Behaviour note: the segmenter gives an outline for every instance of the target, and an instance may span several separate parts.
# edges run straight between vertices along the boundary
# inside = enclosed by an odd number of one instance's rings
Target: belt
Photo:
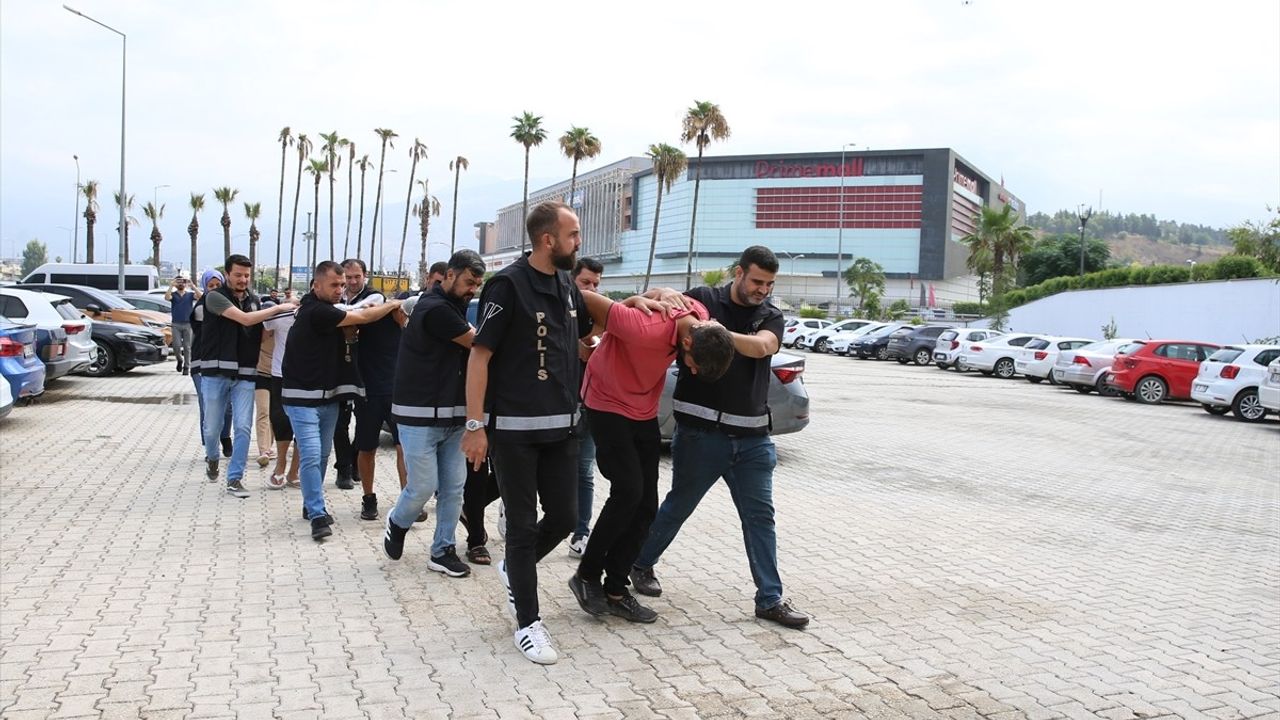
[[[465,406],[457,406],[439,407],[404,405],[392,403],[391,412],[396,415],[415,418],[429,418],[445,419],[465,416],[466,412]]]
[[[672,406],[673,411],[725,425],[729,425],[744,428],[756,428],[769,426],[770,418],[768,414],[752,416],[737,415],[723,412],[710,408],[679,400],[673,400]]]
[[[532,431],[569,428],[576,426],[580,417],[580,412],[575,409],[574,413],[542,416],[495,416],[494,426],[496,430],[511,431]]]

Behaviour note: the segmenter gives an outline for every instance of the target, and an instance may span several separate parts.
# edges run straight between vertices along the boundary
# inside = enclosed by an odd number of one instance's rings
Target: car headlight
[[[155,329],[163,329],[169,326],[167,325],[169,324],[149,319],[144,319],[143,322],[144,326]]]

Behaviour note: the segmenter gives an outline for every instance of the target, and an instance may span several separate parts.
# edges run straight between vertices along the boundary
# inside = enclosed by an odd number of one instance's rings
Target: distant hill
[[[1197,262],[1211,262],[1231,252],[1230,245],[1181,245],[1154,239],[1141,235],[1122,232],[1105,238],[1110,250],[1112,262],[1127,265],[1136,262],[1142,265],[1163,264],[1181,265],[1190,260]]]
[[[1201,262],[1212,261],[1231,252],[1231,244],[1224,229],[1160,219],[1146,214],[1100,212],[1091,216],[1086,226],[1086,237],[1104,239],[1109,247],[1112,261],[1121,264],[1183,264],[1190,260]],[[1026,223],[1042,235],[1074,235],[1078,233],[1079,219],[1075,212],[1070,210],[1059,210],[1051,215],[1046,213],[1034,213],[1026,218]]]

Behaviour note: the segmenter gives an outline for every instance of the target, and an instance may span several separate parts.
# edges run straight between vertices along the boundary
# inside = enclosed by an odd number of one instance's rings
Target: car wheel
[[[940,362],[935,363],[936,367],[942,370],[947,370],[950,366],[946,363]]]
[[[1248,422],[1257,422],[1263,420],[1266,414],[1266,410],[1260,403],[1257,389],[1250,388],[1238,394],[1232,406],[1232,411],[1237,419]]]
[[[1072,385],[1071,387],[1079,393],[1087,395],[1091,393],[1093,389],[1089,386],[1085,385]]]
[[[1035,384],[1040,384],[1043,380],[1043,378],[1036,377],[1032,376],[1027,376],[1026,378],[1030,383]]]
[[[96,357],[84,373],[92,377],[101,377],[111,374],[115,369],[115,361],[114,354],[110,347],[104,343],[95,340],[98,350]]]
[[[1013,361],[1008,358],[1001,358],[994,367],[994,371],[996,375],[1003,379],[1009,379],[1013,377],[1016,371]]]
[[[1220,416],[1225,415],[1232,410],[1230,407],[1218,406],[1207,404],[1202,404],[1203,409],[1211,415]]]
[[[820,339],[813,345],[813,351],[816,352],[823,353],[827,352],[827,348],[828,344],[826,339]]]
[[[1096,382],[1095,388],[1101,397],[1115,397],[1120,395],[1119,391],[1105,384],[1105,379],[1101,376]]]
[[[875,356],[877,360],[883,361],[888,359],[888,352],[887,347],[882,347],[876,350]]]
[[[1154,376],[1146,376],[1140,380],[1135,387],[1134,394],[1137,400],[1145,404],[1158,404],[1162,402],[1166,399],[1168,392],[1167,384],[1161,378]]]
[[[927,365],[929,362],[932,354],[927,350],[921,349],[915,355],[914,361],[916,365],[921,366]]]

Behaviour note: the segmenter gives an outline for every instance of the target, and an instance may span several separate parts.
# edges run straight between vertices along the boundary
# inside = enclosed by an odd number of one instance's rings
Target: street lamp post
[[[1080,239],[1080,261],[1079,272],[1082,277],[1085,273],[1085,231],[1088,220],[1092,217],[1093,211],[1091,207],[1087,208],[1082,204],[1078,206],[1078,211]]]
[[[158,207],[158,189],[167,188],[172,186],[168,184],[161,184],[153,187],[153,207]]]
[[[843,250],[842,245],[845,216],[844,210],[845,202],[845,181],[846,169],[845,164],[846,150],[851,147],[855,147],[857,143],[845,143],[841,149],[839,199],[838,238],[837,249],[837,261],[835,277],[835,316],[839,317],[842,288],[841,270],[843,263]]]
[[[119,222],[118,285],[119,292],[125,291],[125,248],[127,233],[125,205],[128,197],[125,184],[126,172],[125,157],[126,117],[127,39],[126,34],[78,11],[64,4],[64,9],[119,35],[122,40],[122,76],[121,99],[120,184]]]
[[[73,228],[73,240],[71,261],[73,264],[77,262],[78,248],[78,231],[79,209],[79,200],[81,193],[81,188],[80,167],[78,161],[78,155],[72,154],[76,164],[77,174],[75,198],[75,208]]]

